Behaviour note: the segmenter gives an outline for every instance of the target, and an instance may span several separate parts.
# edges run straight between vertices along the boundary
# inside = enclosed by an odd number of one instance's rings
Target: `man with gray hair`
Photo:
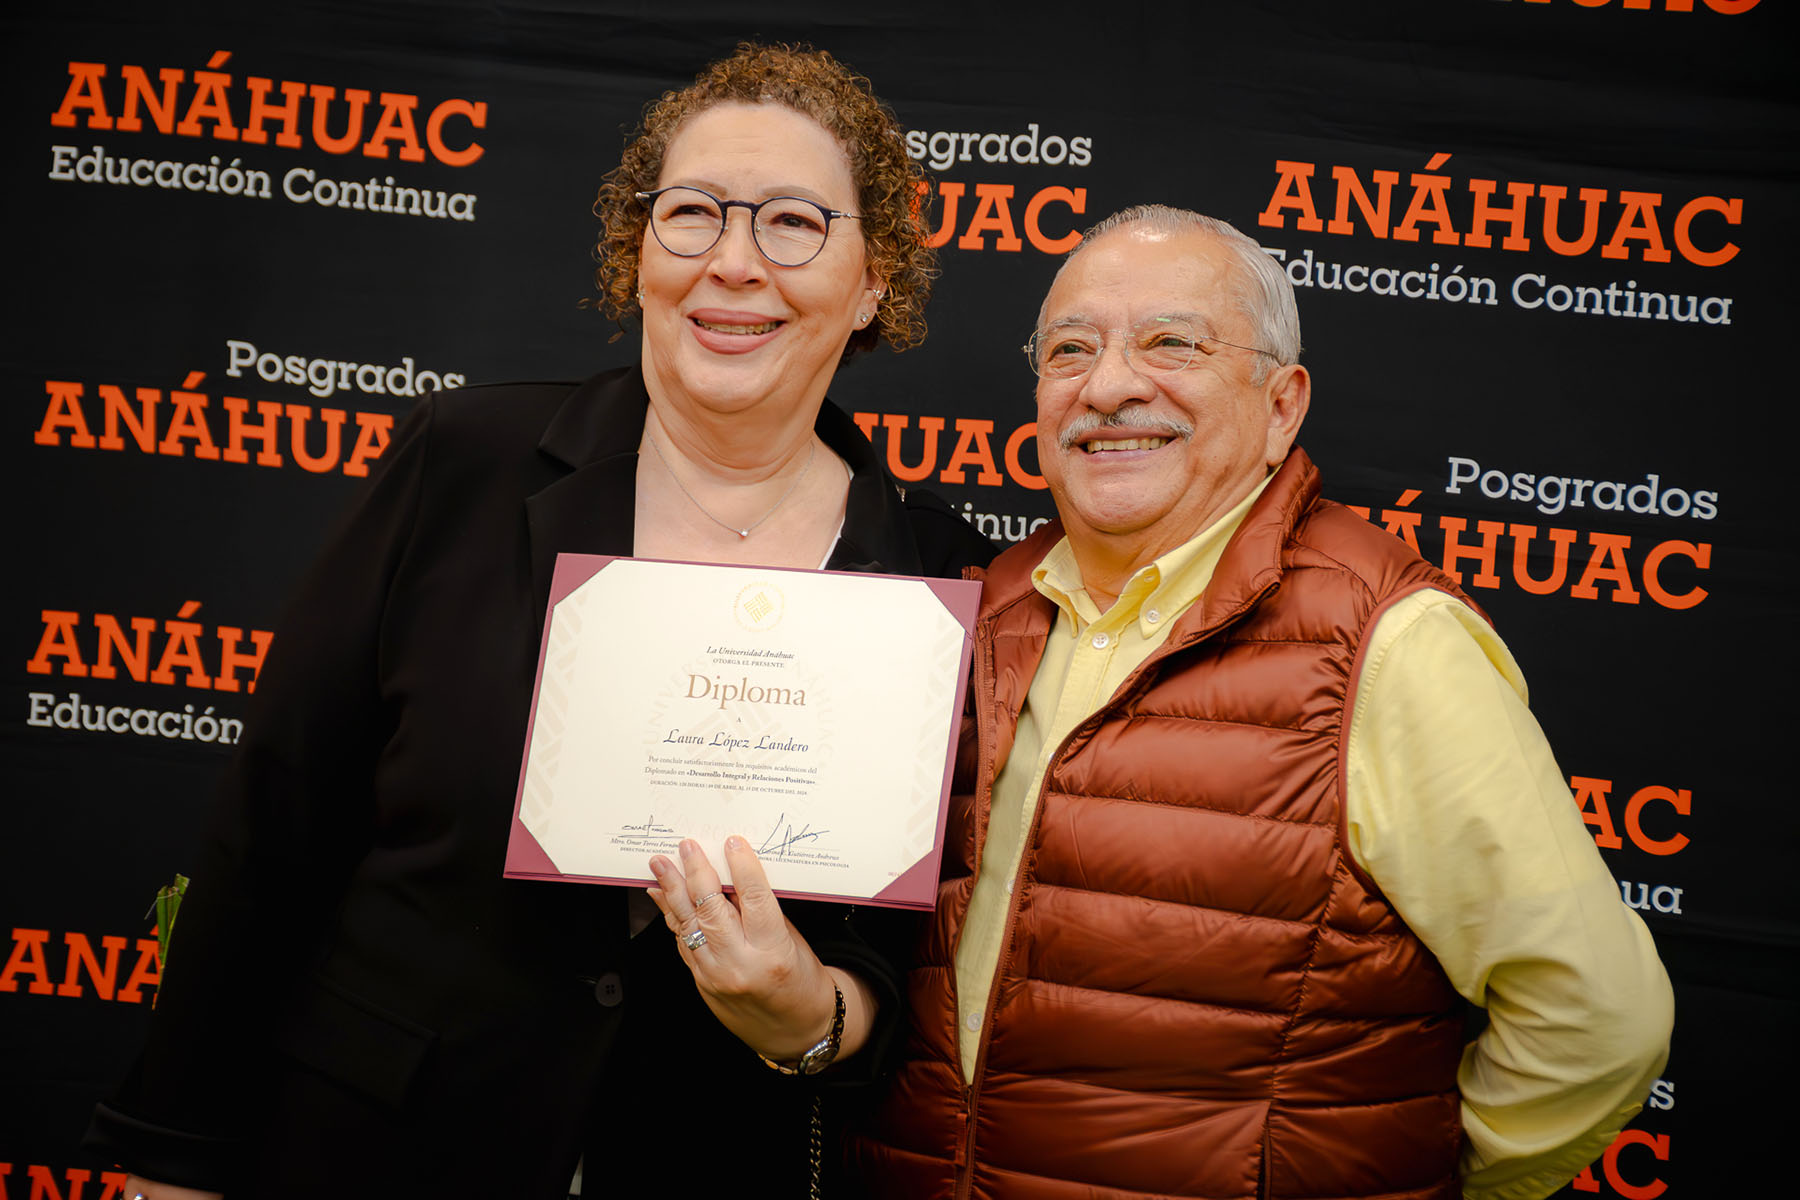
[[[1220,221],[1155,205],[1121,212],[1092,229],[1058,272],[1026,349],[1037,376],[1039,460],[1061,516],[988,568],[937,913],[910,985],[912,1033],[892,1090],[848,1154],[869,1192],[900,1197],[1380,1197],[1387,1200],[1547,1196],[1600,1154],[1641,1103],[1666,1057],[1673,1000],[1646,928],[1621,902],[1525,700],[1525,683],[1505,646],[1452,580],[1386,533],[1320,495],[1320,475],[1294,442],[1311,397],[1288,280],[1255,242]],[[1486,1009],[1486,1028],[1468,1041],[1464,1002]]]

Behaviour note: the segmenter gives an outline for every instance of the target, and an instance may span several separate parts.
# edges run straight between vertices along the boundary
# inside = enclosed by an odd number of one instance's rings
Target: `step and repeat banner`
[[[1782,502],[1800,118],[1783,70],[1783,0],[1312,0],[975,12],[976,7],[565,4],[298,1],[249,13],[132,5],[11,6],[4,18],[7,306],[0,478],[8,524],[0,685],[0,1197],[112,1198],[124,1179],[77,1149],[88,1110],[130,1060],[159,978],[151,895],[188,861],[217,770],[239,737],[285,591],[386,450],[396,421],[426,392],[470,382],[578,378],[634,358],[637,338],[592,310],[593,195],[645,104],[745,38],[810,41],[856,66],[897,111],[932,182],[927,218],[943,257],[925,347],[857,361],[833,389],[901,481],[936,490],[996,541],[1017,541],[1052,511],[1035,456],[1031,373],[1019,352],[1059,258],[1096,219],[1131,203],[1162,201],[1223,217],[1260,240],[1296,284],[1316,401],[1301,440],[1324,470],[1328,491],[1460,578],[1514,646],[1582,813],[1629,903],[1653,929],[1677,986],[1676,1044],[1643,1114],[1565,1194],[1645,1200],[1764,1194],[1727,1188],[1791,1169],[1776,1097],[1796,1066],[1795,823],[1783,696],[1794,682],[1795,537]]]

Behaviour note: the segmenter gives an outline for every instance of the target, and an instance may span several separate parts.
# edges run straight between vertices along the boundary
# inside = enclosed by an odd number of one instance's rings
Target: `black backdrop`
[[[1230,219],[1285,259],[1297,284],[1317,400],[1301,440],[1324,469],[1328,489],[1457,571],[1506,634],[1623,895],[1649,921],[1677,984],[1677,1042],[1648,1109],[1573,1192],[1640,1199],[1765,1193],[1735,1186],[1787,1162],[1778,1090],[1795,1066],[1796,922],[1787,906],[1795,830],[1780,698],[1794,671],[1791,538],[1781,534],[1777,370],[1793,331],[1796,93],[1775,81],[1785,31],[1780,0],[1304,0],[977,13],[974,6],[718,5],[297,1],[278,14],[110,3],[11,7],[4,18],[7,254],[4,471],[7,537],[0,921],[0,1197],[110,1197],[121,1180],[75,1148],[85,1114],[138,1041],[157,969],[144,912],[154,888],[183,866],[283,595],[427,373],[467,381],[578,377],[632,357],[636,338],[589,311],[593,192],[644,104],[744,37],[811,40],[866,72],[911,130],[939,192],[931,217],[947,240],[925,348],[857,363],[833,390],[896,464],[1005,539],[1051,511],[1029,439],[1032,377],[1017,354],[1068,234],[1131,202],[1166,201]],[[347,139],[356,92],[367,93],[359,138]]]

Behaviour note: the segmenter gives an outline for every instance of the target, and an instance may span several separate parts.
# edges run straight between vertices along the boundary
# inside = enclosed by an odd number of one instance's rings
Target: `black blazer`
[[[557,552],[631,553],[636,461],[648,396],[634,367],[572,384],[503,385],[442,394],[421,402],[396,433],[367,495],[305,579],[272,647],[183,909],[145,1052],[113,1102],[99,1107],[88,1140],[145,1176],[248,1196],[558,1197],[583,1149],[589,1198],[655,1175],[671,1183],[743,1177],[740,1153],[756,1157],[755,1177],[804,1177],[807,1086],[767,1071],[705,1012],[661,922],[629,938],[623,889],[503,880],[501,870],[551,572]],[[816,431],[855,471],[833,568],[951,576],[991,558],[995,548],[937,499],[899,492],[854,424],[827,402]],[[884,1015],[900,1008],[895,946],[911,938],[908,920],[880,910],[794,904],[794,916],[825,959],[858,969],[884,992]],[[731,1127],[716,1137],[700,1129],[715,1119]]]

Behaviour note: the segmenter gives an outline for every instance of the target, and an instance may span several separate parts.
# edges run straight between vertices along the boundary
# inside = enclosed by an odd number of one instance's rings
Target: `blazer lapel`
[[[628,556],[632,554],[637,455],[648,401],[639,370],[634,368],[593,378],[574,390],[552,418],[539,445],[539,452],[566,473],[525,499],[535,612],[546,611],[556,554],[567,552]]]
[[[850,466],[852,474],[842,529],[826,565],[831,570],[909,575],[920,575],[923,569],[902,498],[885,473],[870,441],[828,397],[823,403],[814,427],[821,439]]]
[[[526,499],[535,612],[546,610],[556,555],[565,552],[628,556],[632,554],[637,455],[649,402],[639,366],[595,377],[574,390],[547,426],[538,450],[564,474]],[[917,575],[922,570],[901,499],[889,482],[869,441],[842,412],[826,399],[814,427],[824,441],[853,468],[843,532],[828,564],[833,569]]]

